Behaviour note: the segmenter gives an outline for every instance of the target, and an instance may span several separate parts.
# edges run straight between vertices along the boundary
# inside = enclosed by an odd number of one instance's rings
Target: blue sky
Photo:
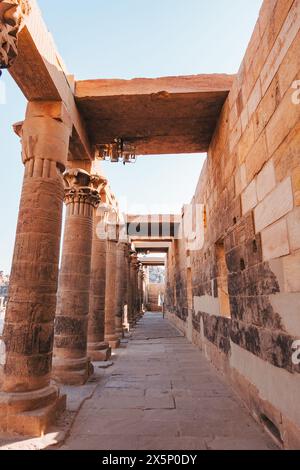
[[[263,0],[88,0],[87,4],[70,0],[38,0],[45,20],[55,39],[58,49],[71,73],[78,79],[101,78],[118,78],[149,77],[206,73],[236,73],[242,60]],[[205,156],[185,156],[141,157],[135,165],[105,164],[104,170],[110,181],[112,188],[121,202],[131,212],[179,211],[183,203],[189,202],[193,194]],[[0,99],[4,85],[6,92],[6,104],[0,104],[1,175],[0,194],[0,269],[9,273],[13,249],[23,169],[18,138],[12,133],[11,124],[23,119],[26,102],[7,72],[0,78]]]

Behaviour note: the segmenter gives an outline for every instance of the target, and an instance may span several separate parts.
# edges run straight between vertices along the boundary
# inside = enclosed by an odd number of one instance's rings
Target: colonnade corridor
[[[236,397],[199,350],[193,345],[159,313],[148,313],[138,323],[128,343],[118,350],[115,364],[110,368],[105,381],[100,381],[92,397],[85,402],[78,414],[67,439],[61,449],[66,450],[140,450],[171,450],[248,449],[275,449],[274,444],[248,414]]]
[[[92,0],[86,8],[78,8],[78,1],[52,2],[41,0],[0,0],[0,137],[1,141],[0,320],[0,450],[138,450],[214,450],[300,450],[300,0],[251,0],[240,11],[232,0],[210,2],[173,0],[161,2]],[[49,21],[64,48],[68,45],[73,69],[68,70],[45,21]],[[78,30],[89,41],[78,40]],[[250,11],[254,28],[251,36]]]

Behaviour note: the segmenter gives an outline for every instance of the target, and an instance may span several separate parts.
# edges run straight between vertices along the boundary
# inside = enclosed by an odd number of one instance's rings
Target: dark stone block
[[[203,318],[204,330],[204,335],[209,341],[217,346],[221,350],[226,354],[228,354],[230,350],[230,337],[229,333],[231,320],[227,318],[219,316],[209,315],[205,313],[200,313]]]

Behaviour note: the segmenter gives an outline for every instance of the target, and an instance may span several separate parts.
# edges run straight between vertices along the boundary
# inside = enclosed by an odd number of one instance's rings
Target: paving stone
[[[139,450],[153,450],[151,449],[160,450],[197,450],[208,450],[205,442],[202,438],[186,437],[172,438],[163,436],[149,437],[142,436],[138,440]]]
[[[226,437],[218,437],[213,440],[206,443],[209,450],[277,450],[276,446],[271,442],[267,443],[262,439],[258,437],[253,439],[238,437],[234,438]]]
[[[267,449],[272,448],[273,443],[247,412],[230,389],[197,348],[193,347],[181,336],[170,338],[170,331],[174,334],[167,321],[162,319],[161,315],[146,314],[129,341],[127,347],[118,357],[114,366],[106,371],[106,378],[99,381],[91,398],[86,400],[78,414],[69,436],[61,449],[138,450],[171,450],[238,449]],[[142,335],[151,339],[137,341]],[[160,338],[152,339],[159,331]]]

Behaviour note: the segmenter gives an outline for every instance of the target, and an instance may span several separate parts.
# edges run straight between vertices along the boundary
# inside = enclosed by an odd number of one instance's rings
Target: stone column
[[[137,261],[137,257],[136,253],[132,253],[131,255],[130,270],[130,285],[132,300],[132,312],[131,319],[130,323],[131,327],[135,325],[137,320],[137,272],[136,267]]]
[[[136,258],[135,269],[135,280],[136,298],[136,321],[137,323],[140,318],[140,302],[139,277],[139,271],[140,267],[139,263],[138,258]]]
[[[115,321],[117,304],[116,294],[117,266],[117,246],[118,236],[116,232],[116,226],[112,224],[108,224],[108,237],[106,247],[106,275],[105,298],[105,341],[108,342],[111,348],[115,349],[119,347],[120,341],[116,333],[116,319]]]
[[[116,267],[117,271],[116,282],[116,315],[115,319],[116,323],[116,333],[120,340],[123,336],[123,326],[124,308],[125,300],[124,296],[125,270],[125,259],[126,243],[119,241],[117,245],[117,254]]]
[[[139,315],[142,316],[143,312],[143,280],[142,265],[140,264],[138,273],[139,291]]]
[[[128,243],[126,243],[125,250],[125,269],[124,278],[125,276],[124,283],[124,296],[125,300],[124,317],[124,322],[123,326],[126,331],[130,331],[130,319],[132,315],[132,299],[130,279],[130,248]]]
[[[87,355],[87,336],[89,305],[92,240],[93,236],[93,218],[94,210],[100,202],[99,194],[95,187],[94,177],[90,176],[86,171],[79,169],[71,169],[66,172],[64,178],[66,187],[65,192],[65,201],[67,208],[61,269],[60,273],[55,326],[55,341],[53,371],[53,378],[58,382],[71,385],[80,385],[85,383],[93,372],[93,368]]]
[[[146,310],[147,310],[148,300],[148,285],[149,281],[148,276],[148,266],[144,267],[144,286],[144,305]]]
[[[71,131],[71,123],[63,104],[59,102],[39,102],[28,104],[25,121],[15,126],[15,130],[22,138],[22,157],[25,169],[19,212],[14,254],[10,279],[7,307],[3,335],[5,355],[1,357],[0,370],[0,430],[36,436],[40,436],[55,417],[58,411],[65,406],[65,397],[60,397],[58,388],[50,384],[58,271],[64,190],[62,173],[66,165]]]
[[[139,289],[139,307],[140,311],[139,314],[141,318],[143,315],[143,277],[143,268],[142,264],[140,264],[138,273]]]
[[[111,355],[111,349],[108,343],[104,341],[105,327],[105,297],[106,275],[106,246],[107,238],[105,230],[105,215],[108,209],[105,204],[101,204],[95,213],[93,233],[91,272],[90,307],[88,327],[88,354],[93,361],[107,361]],[[103,184],[107,184],[107,180],[103,180]]]

